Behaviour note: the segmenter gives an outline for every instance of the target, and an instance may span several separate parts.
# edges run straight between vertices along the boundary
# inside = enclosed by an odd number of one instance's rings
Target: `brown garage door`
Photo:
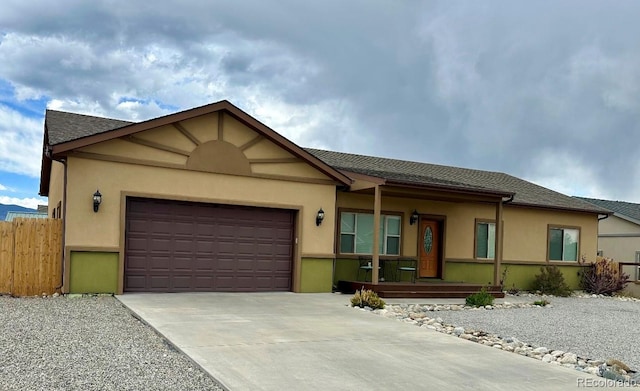
[[[289,210],[196,203],[137,198],[127,198],[126,225],[125,273],[124,290],[131,292],[231,291],[291,291],[292,260],[293,256],[293,228],[294,212]]]

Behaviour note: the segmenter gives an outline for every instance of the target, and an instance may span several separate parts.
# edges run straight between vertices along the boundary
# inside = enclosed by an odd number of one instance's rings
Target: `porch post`
[[[379,280],[379,245],[380,241],[381,199],[381,191],[379,185],[375,185],[374,190],[374,208],[373,231],[373,238],[372,261],[372,284],[377,285]]]
[[[502,235],[503,227],[502,221],[503,209],[503,203],[501,198],[496,205],[495,232],[495,239],[494,262],[494,278],[493,285],[495,286],[499,285],[500,279],[500,272],[502,260],[503,239],[502,241],[503,233]]]

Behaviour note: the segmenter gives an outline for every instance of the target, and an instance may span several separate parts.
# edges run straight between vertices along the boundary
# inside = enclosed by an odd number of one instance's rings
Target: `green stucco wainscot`
[[[493,284],[493,279],[494,265],[489,263],[459,262],[447,262],[445,281],[472,283],[491,285]],[[540,273],[540,269],[545,264],[515,264],[503,263],[501,266],[500,278],[505,277],[504,286],[505,290],[516,288],[520,290],[533,290],[533,283],[536,275]],[[556,265],[564,275],[565,281],[571,289],[575,290],[580,289],[580,277],[579,273],[583,268],[572,263],[571,265]],[[505,275],[503,273],[506,267],[507,271]]]
[[[119,253],[102,252],[72,251],[70,259],[70,293],[116,293],[118,284],[118,265]]]
[[[333,260],[332,258],[302,258],[301,267],[300,292],[307,293],[332,292]]]

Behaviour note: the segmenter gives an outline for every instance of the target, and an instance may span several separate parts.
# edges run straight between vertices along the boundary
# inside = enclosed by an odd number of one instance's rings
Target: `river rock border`
[[[448,304],[387,304],[384,309],[377,309],[353,307],[361,310],[368,311],[387,318],[391,318],[420,327],[433,330],[487,346],[539,360],[550,364],[562,366],[601,377],[610,381],[627,386],[640,387],[640,374],[630,369],[623,363],[614,359],[604,360],[583,358],[571,352],[566,352],[532,344],[521,341],[514,337],[502,337],[479,330],[475,330],[445,323],[442,318],[431,315],[435,312],[444,311],[459,311],[463,310],[482,311],[502,309],[537,308],[543,311],[545,307],[552,307],[552,303],[542,306],[531,303],[505,303],[482,307],[472,307],[464,305]],[[601,295],[576,295],[577,297],[586,298],[596,297],[605,298]],[[622,297],[616,298],[625,301],[640,301],[634,298]],[[530,294],[531,297],[539,298],[541,296]]]

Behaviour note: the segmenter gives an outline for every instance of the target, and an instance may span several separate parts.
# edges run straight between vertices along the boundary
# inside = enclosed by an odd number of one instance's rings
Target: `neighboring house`
[[[5,221],[6,218],[6,214],[10,211],[19,212],[33,212],[36,210],[16,205],[8,205],[0,204],[0,221]]]
[[[569,283],[577,287],[580,255],[596,256],[598,217],[608,214],[607,210],[506,174],[301,148],[225,100],[220,102],[138,123],[46,110],[40,194],[49,197],[49,210],[64,220],[64,292],[271,291],[330,292],[339,280],[357,280],[361,256],[373,265],[370,278],[389,277],[375,266],[400,257],[416,260],[418,277],[439,280],[497,284],[505,266],[509,266],[506,284],[527,288],[542,265],[559,265]]]
[[[600,220],[599,224],[598,239],[598,254],[615,260],[619,262],[631,262],[640,263],[640,204],[618,201],[576,197],[580,199],[591,203],[598,207],[611,210],[614,213],[606,219]],[[629,274],[632,279],[638,280],[638,268],[631,266],[625,266],[624,271]]]
[[[48,214],[47,213],[35,212],[13,211],[8,211],[5,217],[5,221],[12,221],[17,218],[48,218]]]

